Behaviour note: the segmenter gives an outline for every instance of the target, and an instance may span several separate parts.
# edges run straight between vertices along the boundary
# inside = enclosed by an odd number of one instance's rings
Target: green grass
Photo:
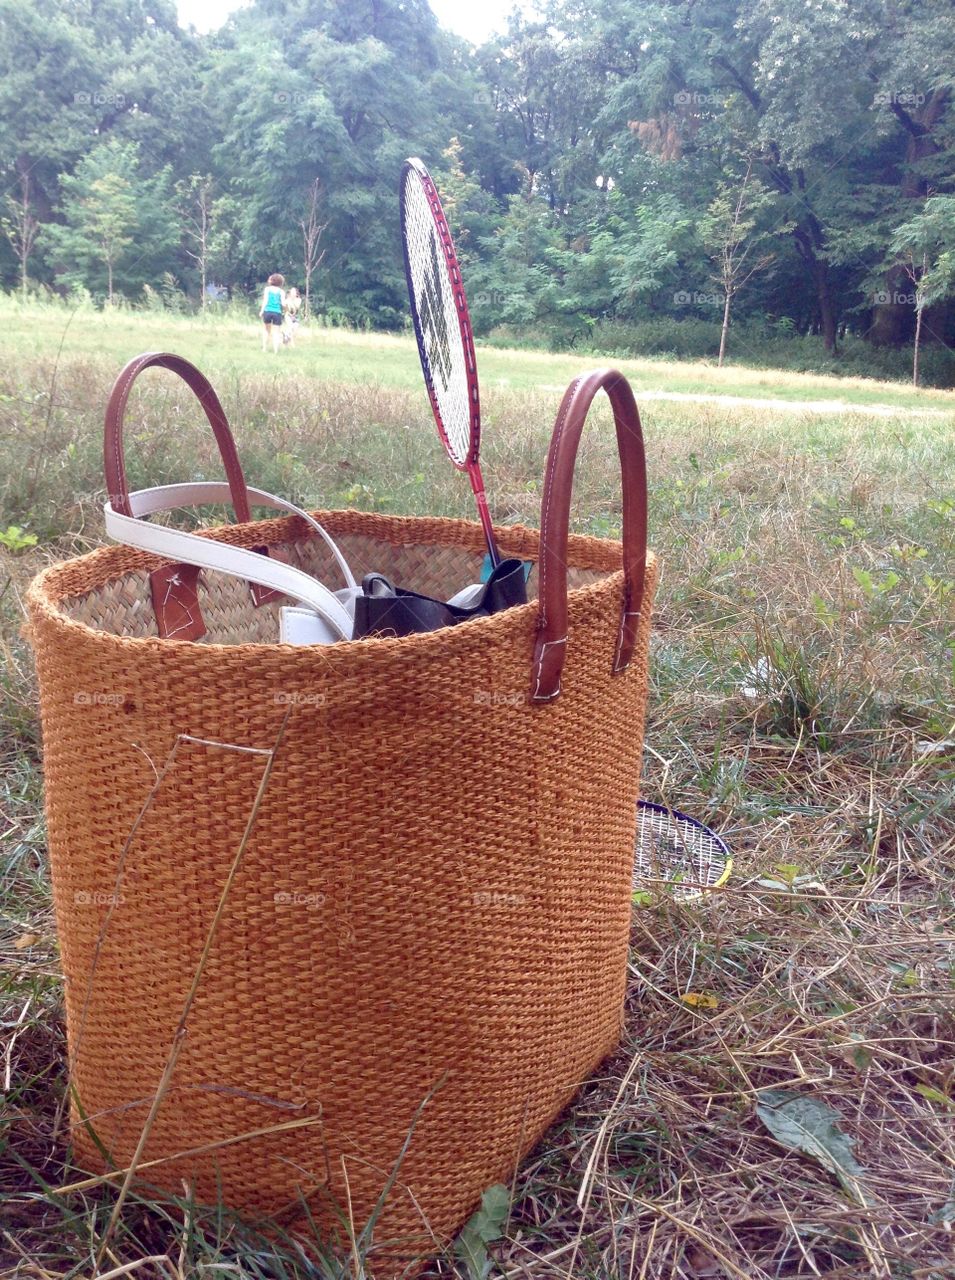
[[[23,360],[51,356],[103,358],[120,364],[144,350],[168,349],[187,355],[207,371],[226,377],[253,374],[275,378],[277,388],[291,375],[417,390],[422,386],[414,338],[303,327],[295,350],[283,349],[277,357],[260,352],[260,325],[232,312],[202,319],[160,312],[82,308],[72,311],[61,305],[22,304],[7,294],[0,297],[0,324],[4,326],[6,352]],[[830,402],[955,412],[955,392],[913,388],[902,383],[730,366],[718,370],[714,362],[632,358],[601,361],[599,357],[510,350],[485,345],[479,348],[479,370],[483,387],[515,390],[560,389],[583,368],[609,362],[621,367],[639,390],[701,396],[727,396],[800,402]]]
[[[720,828],[734,851],[735,875],[719,897],[682,907],[657,884],[633,916],[630,995],[623,1046],[514,1177],[514,1202],[494,1273],[540,1280],[634,1277],[944,1277],[950,1275],[951,1164],[955,838],[955,433],[949,416],[911,411],[951,405],[951,397],[883,384],[637,361],[635,383],[668,392],[694,385],[746,395],[896,404],[895,414],[767,412],[728,403],[643,402],[651,484],[650,539],[664,566],[654,625],[644,790]],[[113,1201],[102,1187],[62,1202],[47,1189],[75,1178],[57,1112],[65,1089],[56,948],[45,857],[34,680],[20,602],[28,579],[44,563],[102,544],[101,410],[120,363],[146,347],[180,350],[211,374],[232,420],[249,481],[309,505],[471,516],[471,490],[447,462],[433,433],[411,341],[324,330],[274,359],[258,352],[255,327],[132,313],[77,313],[64,337],[64,312],[34,308],[29,325],[8,323],[9,344],[0,358],[0,527],[26,527],[39,544],[0,552],[0,989],[10,1081],[0,1119],[1,1262],[59,1276],[87,1275]],[[155,1204],[141,1194],[126,1204],[110,1263],[144,1277],[243,1274],[294,1279],[358,1274],[348,1264],[305,1262],[292,1242],[263,1238],[227,1211]],[[559,394],[553,387],[595,360],[482,350],[485,405],[484,469],[498,522],[538,523],[542,467]],[[204,418],[171,376],[152,372],[130,398],[128,465],[133,485],[220,474]],[[865,1195],[853,1198],[822,1165],[782,1149],[759,1122],[755,1093],[771,1085],[827,1102],[854,1143]],[[597,407],[582,444],[572,510],[576,529],[610,537],[620,530],[619,478],[607,405]],[[717,1009],[689,1008],[680,996],[706,992]],[[431,1275],[465,1274],[449,1255]]]

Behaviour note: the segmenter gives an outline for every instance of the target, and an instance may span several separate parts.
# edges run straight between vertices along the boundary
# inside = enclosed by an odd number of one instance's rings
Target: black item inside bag
[[[356,598],[353,638],[357,639],[371,636],[395,637],[431,631],[475,618],[484,617],[527,601],[525,566],[521,559],[505,559],[494,569],[474,603],[466,606],[456,605],[395,586],[381,574],[374,573],[366,575],[362,582],[362,594]]]

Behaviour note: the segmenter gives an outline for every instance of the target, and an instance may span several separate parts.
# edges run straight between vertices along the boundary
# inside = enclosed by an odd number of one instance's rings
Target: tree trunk
[[[818,311],[820,330],[826,352],[837,355],[837,327],[830,286],[828,262],[817,255],[817,248],[821,248],[823,243],[821,226],[812,218],[797,226],[792,233],[797,250],[807,268],[813,284]]]
[[[881,290],[877,294],[868,336],[872,345],[878,347],[900,347],[904,341],[907,318],[909,314],[909,305],[898,300],[910,292],[904,270],[895,266],[886,273]]]
[[[727,343],[728,334],[730,323],[731,293],[726,291],[725,296],[723,318],[719,351],[718,360],[718,368],[723,366]]]
[[[919,162],[939,152],[940,148],[932,133],[945,111],[949,97],[948,86],[931,92],[926,102],[915,111],[894,102],[892,109],[907,134],[906,151],[901,190],[903,199],[923,200],[927,193],[927,184],[919,169]],[[900,347],[904,341],[910,322],[912,304],[897,299],[910,291],[903,287],[905,277],[899,268],[892,268],[886,274],[882,292],[884,300],[877,301],[868,337],[874,346]]]
[[[837,355],[837,328],[830,287],[828,262],[822,259],[814,258],[813,276],[819,308],[821,331],[825,349],[829,354]]]
[[[812,282],[818,310],[820,330],[826,351],[834,355],[838,353],[837,342],[838,329],[830,286],[828,261],[821,255],[827,244],[822,225],[809,206],[804,196],[800,196],[801,202],[807,209],[806,216],[793,228],[792,235],[796,248],[808,271]],[[784,195],[792,196],[795,190],[806,193],[807,185],[804,172],[800,169],[791,174],[781,162],[777,148],[774,143],[771,149],[774,161],[769,167],[769,173],[775,185]]]
[[[923,308],[917,305],[916,314],[916,321],[914,347],[913,368],[913,385],[918,388],[919,382],[919,362],[920,348],[923,314]]]
[[[28,276],[27,272],[28,264],[28,259],[26,254],[22,254],[20,263],[21,271],[21,296],[24,303],[27,297],[28,281]]]
[[[200,268],[201,294],[200,311],[204,315],[207,305],[208,267],[208,242],[210,231],[210,203],[211,197],[210,184],[206,183],[200,191],[200,202],[201,234],[200,247],[201,259],[199,264]]]
[[[113,302],[113,272],[111,259],[107,258],[106,262],[108,275],[108,296],[107,301],[109,306],[112,306]]]
[[[306,321],[310,320],[310,291],[311,269],[306,258],[305,271],[305,291],[304,298],[303,317]]]

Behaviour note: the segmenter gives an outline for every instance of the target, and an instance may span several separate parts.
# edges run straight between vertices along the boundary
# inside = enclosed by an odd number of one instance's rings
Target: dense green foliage
[[[732,309],[730,353],[793,335],[819,335],[819,348],[910,345],[918,325],[935,380],[955,381],[950,345],[955,334],[955,5],[952,0],[549,0],[543,21],[512,20],[507,33],[476,49],[441,29],[425,0],[257,0],[209,37],[180,29],[171,0],[0,0],[0,279],[9,288],[44,284],[103,297],[200,296],[202,279],[250,296],[273,269],[304,284],[307,229],[312,229],[311,309],[337,321],[387,328],[402,325],[406,311],[394,191],[401,160],[411,152],[426,158],[444,193],[466,267],[476,328],[567,344],[627,346],[650,327],[667,350],[694,352],[702,325],[713,353]]]

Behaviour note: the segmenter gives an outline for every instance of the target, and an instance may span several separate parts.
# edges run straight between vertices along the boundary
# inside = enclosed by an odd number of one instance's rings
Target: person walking
[[[293,286],[286,292],[285,301],[285,308],[289,323],[287,327],[287,332],[283,331],[283,340],[289,345],[293,345],[299,321],[299,316],[303,301],[298,288]]]
[[[280,347],[284,312],[286,302],[284,290],[284,276],[278,273],[270,275],[263,293],[259,314],[263,322],[262,349],[266,350],[271,339],[273,353],[277,353]]]

